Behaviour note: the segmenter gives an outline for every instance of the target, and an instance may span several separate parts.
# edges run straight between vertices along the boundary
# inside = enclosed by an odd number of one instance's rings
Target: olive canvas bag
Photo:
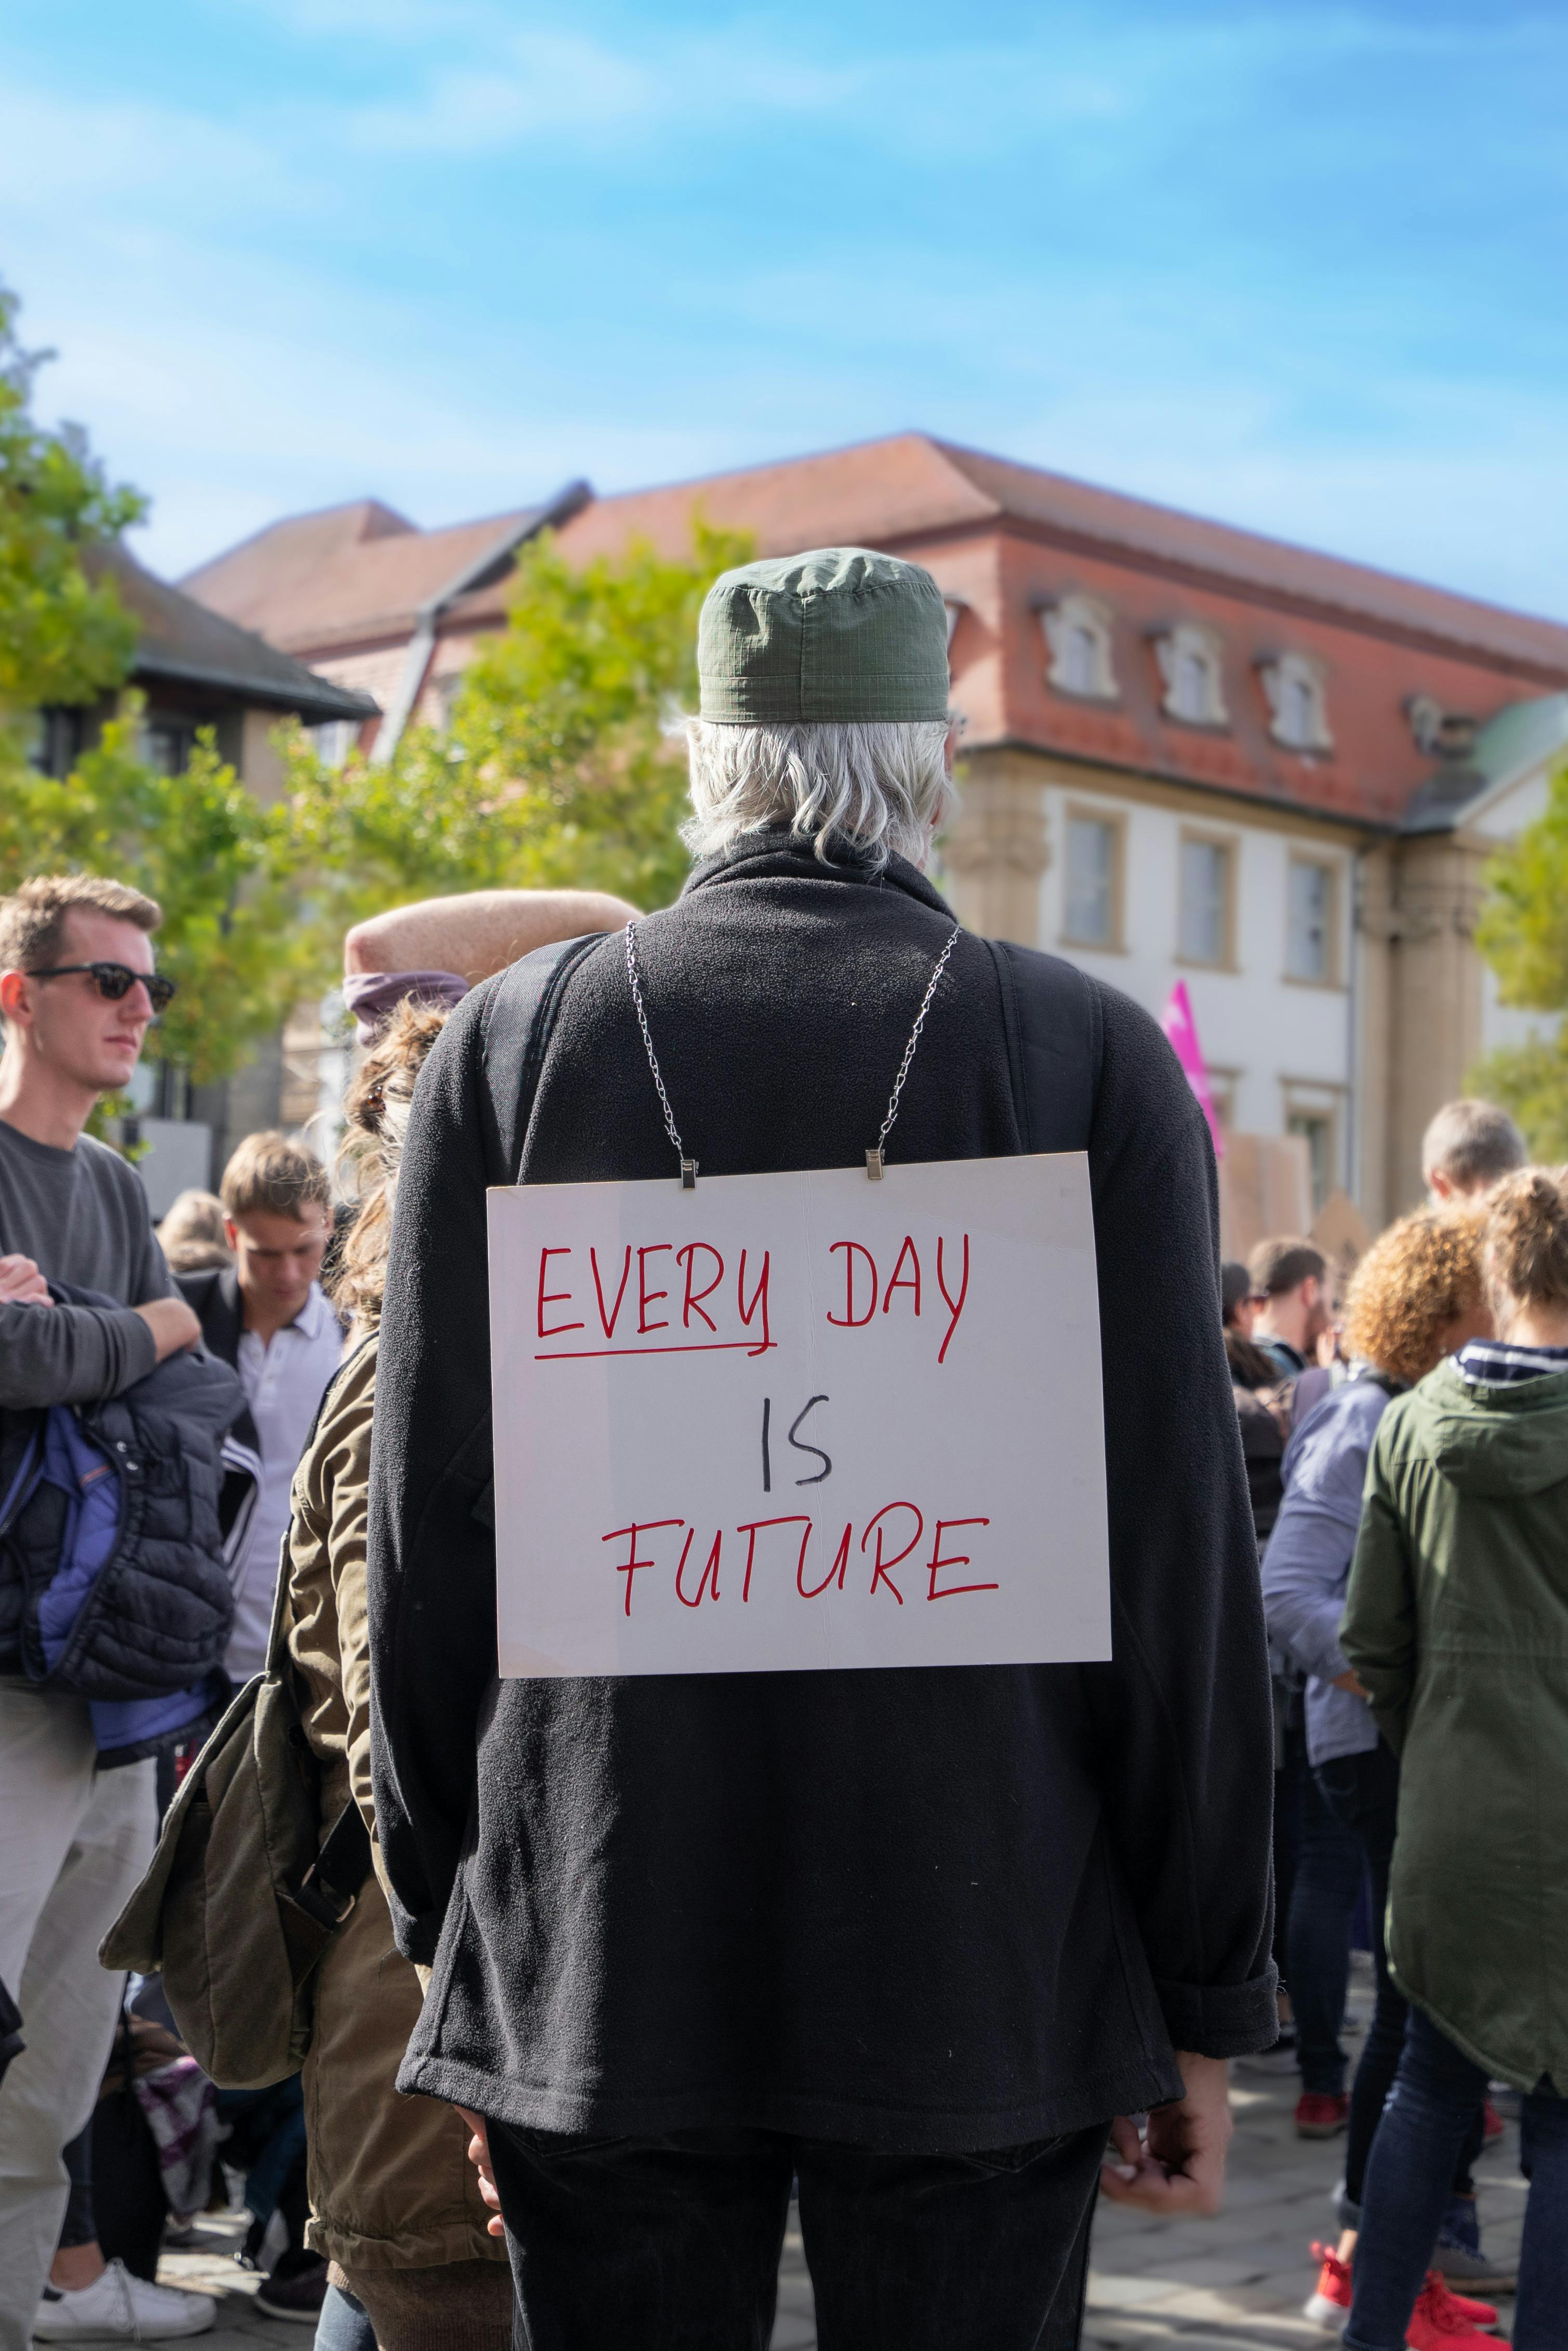
[[[267,2087],[298,2071],[310,2046],[314,1971],[329,1941],[350,1913],[371,1863],[370,1833],[351,1798],[324,1838],[319,1832],[324,1762],[312,1751],[304,1731],[301,1681],[290,1654],[289,1557],[285,1536],[265,1667],[237,1694],[188,1770],[168,1810],[150,1868],[99,1947],[100,1963],[112,1970],[161,1970],[171,2012],[193,2056],[221,2089]],[[324,1394],[319,1421],[345,1364]]]

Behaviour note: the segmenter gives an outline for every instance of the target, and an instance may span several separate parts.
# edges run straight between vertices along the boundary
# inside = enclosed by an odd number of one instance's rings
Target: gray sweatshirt
[[[36,1260],[43,1276],[108,1294],[125,1302],[115,1310],[0,1301],[0,1406],[17,1407],[95,1401],[118,1395],[152,1369],[157,1356],[152,1332],[132,1308],[172,1291],[167,1266],[152,1228],[145,1191],[131,1165],[110,1148],[84,1134],[71,1151],[43,1144],[0,1120],[0,1254],[22,1253]]]

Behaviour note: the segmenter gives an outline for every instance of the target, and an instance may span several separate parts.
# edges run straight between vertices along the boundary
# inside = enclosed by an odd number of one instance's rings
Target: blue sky
[[[414,0],[9,0],[0,25],[0,275],[24,297],[24,340],[58,346],[39,404],[85,422],[112,466],[154,497],[144,556],[174,573],[277,515],[372,492],[428,524],[502,509],[584,473],[602,490],[684,476],[915,426],[1538,611],[1568,616],[1568,306],[1564,302],[1568,9],[1439,0],[1297,5],[804,0],[788,8]]]

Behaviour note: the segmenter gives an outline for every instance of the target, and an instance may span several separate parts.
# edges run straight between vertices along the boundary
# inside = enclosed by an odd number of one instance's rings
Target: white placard
[[[504,1677],[555,1677],[1093,1660],[1111,1656],[1098,1306],[1087,1161],[1080,1154],[893,1165],[880,1183],[857,1169],[660,1182],[529,1186],[489,1193],[499,1659]]]

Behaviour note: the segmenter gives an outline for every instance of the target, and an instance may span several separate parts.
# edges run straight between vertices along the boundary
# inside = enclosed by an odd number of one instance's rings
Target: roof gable
[[[371,696],[334,684],[252,632],[239,627],[187,594],[145,569],[121,544],[114,543],[89,552],[86,559],[92,571],[110,574],[122,604],[134,620],[139,632],[131,675],[139,683],[168,679],[231,694],[243,704],[294,713],[310,724],[372,716],[378,707]]]

